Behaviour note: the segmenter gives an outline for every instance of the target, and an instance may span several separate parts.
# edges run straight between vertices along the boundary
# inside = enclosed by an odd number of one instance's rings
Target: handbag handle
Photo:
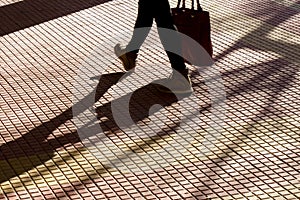
[[[196,0],[197,6],[197,10],[202,11],[202,6],[201,8],[200,1],[198,0]],[[196,10],[194,8],[194,0],[191,0],[192,2],[191,6],[192,10]],[[180,8],[181,0],[178,0],[177,7],[178,8]],[[185,1],[187,0],[183,0],[182,5],[183,10],[185,7]]]

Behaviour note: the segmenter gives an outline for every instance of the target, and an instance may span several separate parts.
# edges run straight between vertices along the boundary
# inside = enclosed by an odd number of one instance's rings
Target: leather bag
[[[191,0],[192,4],[191,8],[185,8],[185,0],[184,0],[180,8],[181,0],[178,0],[177,7],[171,9],[172,14],[174,23],[180,33],[184,34],[192,38],[204,48],[208,54],[212,57],[213,53],[211,38],[211,29],[209,12],[203,10],[200,4],[199,0],[196,0],[197,4],[197,9],[194,8],[194,0]],[[187,59],[188,60],[196,60],[200,58],[192,58],[198,56],[196,51],[196,53],[191,51],[193,51],[187,41],[183,39],[182,42],[182,55],[188,63]]]

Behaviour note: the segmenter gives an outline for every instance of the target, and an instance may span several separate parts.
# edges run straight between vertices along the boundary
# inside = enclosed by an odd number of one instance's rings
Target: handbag
[[[194,0],[192,0],[192,4],[191,8],[185,8],[185,0],[183,0],[182,7],[180,7],[181,1],[182,0],[178,0],[177,7],[171,9],[172,14],[174,23],[180,33],[188,36],[194,40],[204,48],[208,54],[212,57],[213,53],[211,38],[211,32],[210,19],[209,12],[205,11],[201,8],[199,0],[196,0],[197,4],[197,9],[194,9]],[[198,56],[196,51],[194,53],[192,48],[189,44],[188,40],[184,39],[182,41],[182,55],[186,62],[189,63],[188,60],[196,60],[200,58],[195,58],[195,56],[199,57],[199,53]]]

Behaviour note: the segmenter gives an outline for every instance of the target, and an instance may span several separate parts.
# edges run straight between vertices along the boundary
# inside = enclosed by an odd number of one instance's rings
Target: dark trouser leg
[[[172,68],[176,70],[182,70],[186,69],[186,64],[185,66],[184,59],[180,56],[181,54],[181,44],[179,35],[175,34],[172,34],[173,38],[164,31],[162,30],[158,32],[162,43],[165,49],[169,49],[170,50],[175,51],[180,54],[178,55],[175,53],[168,51],[166,51],[167,54],[171,64]],[[156,21],[158,27],[161,28],[171,29],[172,30],[177,31],[175,25],[174,27],[173,19],[171,13],[170,6],[168,0],[152,0],[153,4],[157,5],[156,6],[155,15],[154,17]]]
[[[138,53],[138,52],[140,48],[147,36],[152,26],[153,22],[153,9],[155,9],[155,7],[153,7],[153,2],[150,0],[139,0],[138,7],[138,14],[135,25],[132,37],[129,43],[126,48],[128,52],[129,51],[136,53]],[[138,29],[141,28],[143,29]]]

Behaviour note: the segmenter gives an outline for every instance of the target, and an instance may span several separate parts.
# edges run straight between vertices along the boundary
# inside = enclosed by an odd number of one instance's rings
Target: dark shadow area
[[[3,36],[7,34],[27,28],[45,22],[79,11],[85,9],[102,4],[112,0],[86,0],[88,1],[80,0],[25,0],[0,7],[0,36]]]
[[[153,106],[158,104],[163,107],[169,106],[174,103],[183,98],[187,95],[178,95],[163,93],[159,92],[155,86],[156,85],[151,83],[134,91],[134,93],[129,93],[125,95],[120,98],[116,99],[97,108],[96,110],[98,118],[104,117],[108,118],[106,120],[100,123],[101,127],[103,131],[112,131],[114,127],[119,127],[115,123],[113,114],[111,111],[112,104],[117,107],[121,107],[126,104],[129,98],[129,111],[130,116],[129,116],[132,120],[124,125],[128,127],[146,118],[153,114],[161,109],[160,107]]]

